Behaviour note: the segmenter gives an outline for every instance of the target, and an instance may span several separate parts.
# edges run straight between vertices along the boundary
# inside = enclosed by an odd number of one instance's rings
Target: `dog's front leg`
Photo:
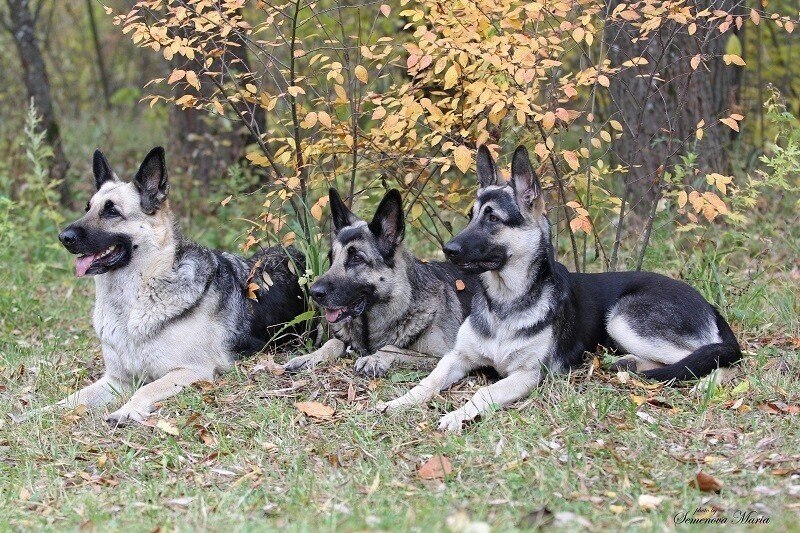
[[[13,421],[20,422],[29,419],[38,414],[49,412],[59,409],[73,409],[80,405],[84,405],[90,409],[102,407],[113,401],[119,395],[123,389],[123,384],[117,380],[105,375],[97,381],[71,394],[65,398],[53,404],[40,408],[31,410],[20,415],[12,415]]]
[[[318,349],[304,356],[298,356],[288,361],[283,367],[286,372],[297,372],[304,369],[312,369],[320,363],[333,361],[344,355],[345,351],[345,344],[340,340],[335,338],[331,338]]]
[[[118,410],[110,414],[106,420],[112,427],[123,426],[132,421],[137,422],[143,422],[155,409],[154,404],[177,394],[186,386],[199,381],[214,381],[214,371],[200,371],[192,369],[177,369],[169,372],[164,376],[142,387],[134,393],[130,400]]]
[[[466,376],[469,371],[475,366],[459,352],[454,349],[442,358],[432,372],[417,385],[404,395],[387,403],[381,402],[376,407],[381,411],[392,411],[415,405],[423,404],[432,399],[435,394],[451,385]]]
[[[527,396],[531,390],[539,384],[541,379],[541,371],[538,369],[515,372],[491,385],[480,388],[464,406],[442,417],[438,427],[440,431],[449,431],[460,432],[463,422],[471,420],[484,413],[493,405],[498,405],[502,407]]]
[[[372,355],[361,357],[355,362],[354,370],[358,374],[368,377],[380,377],[386,374],[390,368],[395,362],[402,363],[411,363],[418,364],[428,361],[429,363],[435,359],[431,356],[412,350],[397,347],[393,345],[387,345],[380,349]]]

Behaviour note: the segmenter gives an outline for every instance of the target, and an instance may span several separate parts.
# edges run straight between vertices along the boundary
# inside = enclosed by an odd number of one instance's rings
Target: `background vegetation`
[[[69,2],[4,0],[0,13],[0,259],[0,522],[13,527],[211,528],[478,529],[530,529],[543,522],[564,527],[675,527],[674,514],[706,505],[732,520],[736,509],[766,514],[776,529],[796,523],[800,499],[800,452],[796,425],[800,337],[798,291],[799,82],[794,76],[797,6],[786,1],[494,2],[253,2],[223,1]],[[472,156],[478,143],[488,143],[505,167],[515,144],[524,143],[536,154],[545,183],[560,259],[573,270],[653,269],[690,281],[729,318],[749,358],[739,371],[714,386],[663,389],[595,368],[551,381],[515,409],[498,413],[458,436],[439,436],[432,430],[439,411],[459,403],[486,378],[477,375],[441,397],[437,407],[386,420],[368,408],[406,389],[420,374],[406,371],[373,383],[353,377],[348,363],[292,379],[271,370],[272,354],[243,363],[215,389],[198,389],[167,402],[150,426],[109,433],[98,413],[72,412],[13,426],[6,414],[53,401],[102,373],[102,363],[90,322],[92,284],[73,279],[72,258],[57,244],[57,229],[76,216],[91,193],[90,152],[101,147],[120,176],[130,177],[147,149],[164,144],[172,179],[172,203],[188,236],[210,246],[244,250],[261,244],[296,242],[309,256],[312,276],[325,268],[328,186],[335,185],[366,214],[391,186],[403,190],[409,222],[408,243],[418,255],[438,259],[440,244],[461,227],[474,187]],[[447,456],[453,468],[443,479],[418,470],[433,455]],[[687,485],[701,470],[725,485],[705,493]],[[335,411],[319,419],[295,408],[298,401],[319,401]]]

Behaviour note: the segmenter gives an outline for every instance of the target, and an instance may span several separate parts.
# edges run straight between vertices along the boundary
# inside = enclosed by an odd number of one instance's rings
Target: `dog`
[[[687,380],[704,376],[718,367],[731,366],[741,358],[741,350],[731,328],[718,311],[686,283],[650,272],[572,273],[554,259],[550,230],[540,184],[524,146],[513,153],[511,182],[499,184],[495,164],[485,145],[478,149],[477,170],[480,185],[471,218],[466,228],[443,247],[448,258],[467,272],[479,275],[482,288],[472,303],[471,313],[459,330],[454,349],[443,357],[428,377],[402,397],[378,406],[381,410],[393,410],[427,402],[439,391],[448,387],[477,367],[490,366],[497,370],[502,379],[478,390],[466,405],[440,418],[439,430],[460,431],[464,423],[484,413],[494,405],[503,406],[527,396],[542,381],[544,373],[560,374],[583,364],[585,352],[604,346],[628,354],[616,364],[658,381]]]
[[[370,224],[359,218],[348,209],[335,189],[330,189],[329,195],[333,232],[329,269],[310,286],[310,296],[321,307],[333,333],[333,337],[315,352],[289,360],[284,369],[294,372],[340,358],[349,346],[360,356],[355,363],[355,373],[371,377],[383,376],[394,363],[422,362],[421,355],[439,357],[452,350],[460,324],[469,313],[469,306],[478,283],[476,276],[463,275],[453,264],[445,262],[423,262],[413,257],[403,244],[405,231],[401,194],[396,190],[389,191],[380,203]]]
[[[61,244],[76,257],[76,276],[94,275],[96,293],[93,322],[102,347],[105,373],[99,380],[46,409],[83,405],[96,409],[111,403],[122,393],[143,384],[122,407],[108,415],[107,421],[113,426],[142,421],[154,411],[155,404],[178,393],[181,389],[198,381],[213,381],[216,375],[228,369],[238,356],[254,354],[281,337],[283,327],[308,307],[296,273],[303,271],[303,258],[295,249],[268,248],[246,259],[228,253],[211,250],[183,238],[168,202],[169,185],[163,147],[156,147],[146,156],[132,182],[123,182],[117,177],[100,151],[94,153],[93,168],[96,191],[86,206],[86,214],[59,233]]]

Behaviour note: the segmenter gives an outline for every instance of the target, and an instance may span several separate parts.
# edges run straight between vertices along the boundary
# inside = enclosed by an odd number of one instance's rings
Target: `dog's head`
[[[335,189],[329,189],[333,236],[330,254],[330,269],[311,286],[310,293],[317,304],[324,308],[327,321],[333,323],[361,315],[377,302],[388,300],[394,288],[397,272],[395,267],[398,255],[402,254],[402,243],[404,236],[404,218],[400,193],[393,189],[384,196],[370,224],[359,218],[348,209]]]
[[[69,252],[79,256],[76,260],[76,276],[101,274],[126,267],[138,256],[163,244],[172,225],[167,198],[169,188],[163,148],[157,147],[146,156],[132,182],[124,182],[117,177],[100,151],[94,152],[93,171],[96,191],[87,204],[85,215],[65,228],[59,235],[59,240]]]
[[[522,146],[518,147],[513,155],[511,180],[507,183],[499,182],[496,168],[490,152],[484,145],[478,149],[477,162],[477,173],[480,185],[469,224],[442,248],[450,261],[461,267],[465,272],[473,274],[501,270],[512,257],[529,257],[535,254],[548,234],[549,228],[545,215],[545,208],[539,181],[532,166],[526,149]]]

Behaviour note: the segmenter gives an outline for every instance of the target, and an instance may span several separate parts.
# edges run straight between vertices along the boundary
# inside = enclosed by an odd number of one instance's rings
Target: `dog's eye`
[[[109,199],[104,205],[104,207],[101,216],[105,218],[110,218],[121,217],[121,214]]]
[[[493,214],[490,214],[488,218],[489,218],[490,221],[494,223],[499,222],[500,218]]]

